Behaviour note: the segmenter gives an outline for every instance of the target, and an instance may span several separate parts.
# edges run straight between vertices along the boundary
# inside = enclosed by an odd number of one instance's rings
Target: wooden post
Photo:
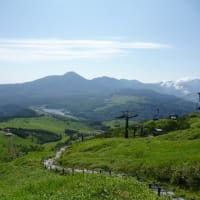
[[[158,196],[160,196],[161,192],[161,187],[159,185],[157,189],[158,189]]]
[[[137,176],[137,179],[140,183],[142,180],[140,176]]]
[[[129,122],[128,111],[125,116],[125,138],[128,138],[128,132]]]
[[[81,138],[81,142],[85,141],[84,140],[84,137],[82,133]]]
[[[141,133],[140,134],[142,138],[144,135],[144,126],[142,124],[141,129]]]
[[[135,126],[133,129],[133,135],[135,138],[137,129]]]

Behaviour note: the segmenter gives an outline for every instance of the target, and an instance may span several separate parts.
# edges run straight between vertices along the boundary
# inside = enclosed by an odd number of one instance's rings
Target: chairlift
[[[155,121],[159,120],[159,107],[156,111],[156,113],[153,118],[154,122]]]
[[[176,114],[170,114],[169,117],[169,119],[176,120],[178,119],[178,115]]]
[[[131,128],[133,132],[133,136],[135,137],[136,135],[137,129],[140,127],[137,125],[133,126]]]
[[[159,119],[160,118],[156,115],[154,115],[153,119],[154,121],[158,121]]]
[[[200,111],[200,103],[197,103],[196,108],[197,111]]]
[[[196,108],[198,110],[200,110],[200,93],[198,93],[199,98],[198,101]]]
[[[115,123],[114,126],[115,128],[119,128],[120,126],[120,124],[119,123]]]
[[[120,120],[116,120],[114,123],[114,127],[117,128],[121,127],[120,126]]]
[[[164,134],[164,130],[159,128],[155,128],[153,132],[154,137],[155,136],[158,136]]]

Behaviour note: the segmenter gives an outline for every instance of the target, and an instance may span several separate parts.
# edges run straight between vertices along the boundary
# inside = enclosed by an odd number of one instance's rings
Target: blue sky
[[[6,83],[23,82],[36,79],[45,76],[53,74],[63,74],[68,71],[75,71],[87,78],[91,78],[104,75],[118,78],[137,79],[144,82],[156,82],[164,80],[174,80],[186,77],[194,78],[199,77],[200,71],[200,4],[200,0],[83,0],[5,0],[0,0],[0,83]]]

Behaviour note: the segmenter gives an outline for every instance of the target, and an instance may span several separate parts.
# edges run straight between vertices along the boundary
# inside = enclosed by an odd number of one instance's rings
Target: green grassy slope
[[[141,176],[148,179],[153,179],[178,186],[182,188],[196,192],[200,190],[200,116],[197,114],[192,114],[187,117],[187,122],[190,126],[186,126],[184,130],[175,130],[165,135],[155,137],[149,136],[151,137],[139,138],[139,137],[127,139],[118,136],[111,138],[100,138],[73,145],[68,149],[58,161],[59,165],[82,168],[93,168],[110,169],[117,171],[124,172],[133,175],[139,174]],[[154,122],[159,123],[168,128],[168,120],[160,120],[163,122]]]
[[[135,175],[137,173],[158,178],[161,180],[163,179],[169,180],[177,182],[172,178],[177,178],[174,173],[184,170],[184,165],[190,167],[190,171],[197,166],[200,171],[200,167],[198,164],[200,161],[200,156],[199,152],[200,148],[200,141],[169,141],[156,138],[130,140],[119,138],[110,138],[108,139],[98,139],[89,141],[82,143],[72,145],[72,147],[66,151],[62,158],[59,161],[60,164],[66,166],[75,166],[82,167],[112,169],[116,171],[120,171],[129,173]]]
[[[127,173],[131,175],[139,175],[147,179],[153,179],[179,186],[190,191],[190,193],[198,193],[200,182],[200,136],[200,117],[196,114],[190,114],[186,120],[189,125],[182,127],[184,130],[176,130],[177,126],[168,134],[156,137],[136,138],[125,139],[119,136],[111,138],[99,138],[72,144],[57,162],[62,165],[78,168],[109,169]],[[0,161],[0,199],[5,200],[11,199],[16,200],[20,200],[31,199],[29,200],[49,199],[53,200],[60,199],[78,199],[82,200],[97,199],[135,199],[140,200],[157,199],[156,195],[151,193],[143,184],[137,182],[132,178],[123,179],[115,177],[108,177],[101,175],[67,175],[63,176],[44,170],[41,164],[41,160],[54,154],[54,147],[58,142],[47,143],[39,146],[44,147],[8,162]],[[14,119],[7,122],[0,123],[0,128],[11,127],[33,129],[38,129],[52,131],[63,136],[62,142],[67,138],[64,132],[65,128],[84,131],[89,133],[95,130],[82,122],[61,120],[50,116],[42,116],[44,117],[25,119]],[[8,155],[7,146],[8,142],[6,136],[0,131],[0,158],[6,158]],[[13,141],[15,145],[30,146],[35,144],[33,141],[14,136]],[[171,122],[163,120],[156,122],[156,126],[170,127]],[[200,195],[196,194],[198,200]]]
[[[44,150],[48,152],[55,149],[56,146],[63,144],[67,141],[68,137],[65,132],[65,129],[80,131],[80,130],[85,133],[89,134],[95,132],[95,129],[91,127],[86,123],[82,121],[74,120],[67,118],[59,118],[49,115],[39,117],[31,118],[16,118],[8,120],[9,121],[0,122],[0,129],[8,128],[17,128],[21,134],[24,129],[28,132],[37,130],[41,131],[39,137],[43,137],[42,135],[44,131],[48,131],[52,133],[58,135],[59,135],[60,141],[50,142],[43,144],[38,143],[37,137],[29,135],[28,137],[24,138],[20,137],[14,134],[12,140],[13,145],[14,157],[23,155],[29,152],[38,151],[42,151]],[[11,160],[11,155],[8,148],[9,143],[8,139],[3,130],[0,133],[0,162],[7,161]],[[48,140],[48,132],[47,132],[43,139]]]
[[[136,200],[143,199],[148,200],[152,200],[157,199],[156,195],[149,191],[149,189],[144,185],[138,182],[133,179],[125,179],[114,177],[110,177],[101,175],[90,175],[84,174],[68,175],[62,176],[58,174],[53,173],[41,168],[39,165],[38,155],[33,154],[11,163],[2,165],[0,167],[0,175],[1,179],[0,184],[0,199],[5,200],[42,200],[40,199],[47,200],[62,200],[60,199],[67,200],[101,200],[110,199],[123,200],[127,199]],[[167,198],[165,198],[158,198],[163,200]]]
[[[133,179],[123,179],[121,178],[96,175],[79,174],[73,176],[69,175],[62,176],[57,173],[51,172],[43,168],[41,161],[45,158],[54,155],[55,153],[50,147],[52,143],[50,144],[39,145],[44,147],[39,151],[31,152],[13,160],[12,161],[6,160],[6,162],[0,161],[0,199],[3,200],[48,200],[56,200],[60,199],[67,200],[73,199],[74,200],[95,200],[114,199],[118,200],[131,199],[143,199],[156,200],[157,196],[153,193],[144,185]],[[65,122],[59,121],[56,119],[49,117],[43,117],[36,119],[16,119],[6,122],[0,124],[0,128],[7,127],[12,127],[34,129],[51,130],[58,134],[64,134],[63,130],[66,126]],[[0,132],[0,146],[1,148],[0,157],[8,157],[7,147],[8,143],[7,139],[3,132]],[[13,138],[13,143],[16,145],[29,146],[35,144],[28,139],[24,139],[14,135]],[[68,124],[70,128],[81,128],[72,124]],[[85,130],[91,131],[91,129],[86,125],[80,124],[85,127]],[[164,200],[166,198],[159,198]]]
[[[1,122],[0,125],[1,128],[7,127],[24,128],[33,129],[38,128],[36,129],[41,129],[54,132],[58,134],[60,134],[64,133],[64,129],[67,128],[76,130],[80,130],[88,132],[90,131],[94,131],[95,130],[88,126],[84,123],[80,121],[77,121],[65,118],[67,119],[64,120],[58,119],[49,115],[49,116],[40,117],[34,118],[18,118],[5,122]]]
[[[110,108],[112,108],[116,106],[127,105],[125,104],[132,103],[130,104],[139,103],[137,102],[145,103],[145,99],[144,97],[132,96],[126,96],[114,95],[109,98],[104,100],[104,103],[105,105],[101,107],[96,108],[94,111],[101,111],[106,110]]]
[[[2,161],[6,161],[10,160],[9,156],[10,156],[8,148],[8,140],[7,136],[5,136],[4,132],[0,131],[0,150],[1,148],[0,153],[0,162]],[[16,153],[17,152],[19,152],[18,146],[28,147],[32,145],[36,145],[34,143],[30,141],[19,137],[14,135],[13,138],[13,143],[16,145],[14,145]]]
[[[32,129],[36,129],[53,132],[54,133],[58,135],[61,135],[62,139],[58,142],[62,142],[62,143],[66,141],[67,137],[65,133],[65,129],[70,129],[83,132],[88,134],[96,132],[95,131],[95,129],[91,127],[86,123],[81,121],[74,120],[69,118],[59,118],[53,117],[50,115],[46,115],[46,116],[34,118],[17,118],[9,120],[5,122],[0,122],[0,128],[15,128]],[[52,142],[47,144],[43,146],[51,148],[57,144],[57,142]]]

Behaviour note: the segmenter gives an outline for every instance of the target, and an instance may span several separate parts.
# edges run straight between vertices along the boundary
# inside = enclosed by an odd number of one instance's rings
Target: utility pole
[[[136,117],[139,115],[137,114],[133,114],[135,115],[130,114],[130,112],[128,110],[126,111],[121,112],[124,113],[120,116],[115,118],[118,119],[125,119],[125,132],[124,137],[127,138],[128,138],[128,133],[129,123],[129,119],[132,118]]]

